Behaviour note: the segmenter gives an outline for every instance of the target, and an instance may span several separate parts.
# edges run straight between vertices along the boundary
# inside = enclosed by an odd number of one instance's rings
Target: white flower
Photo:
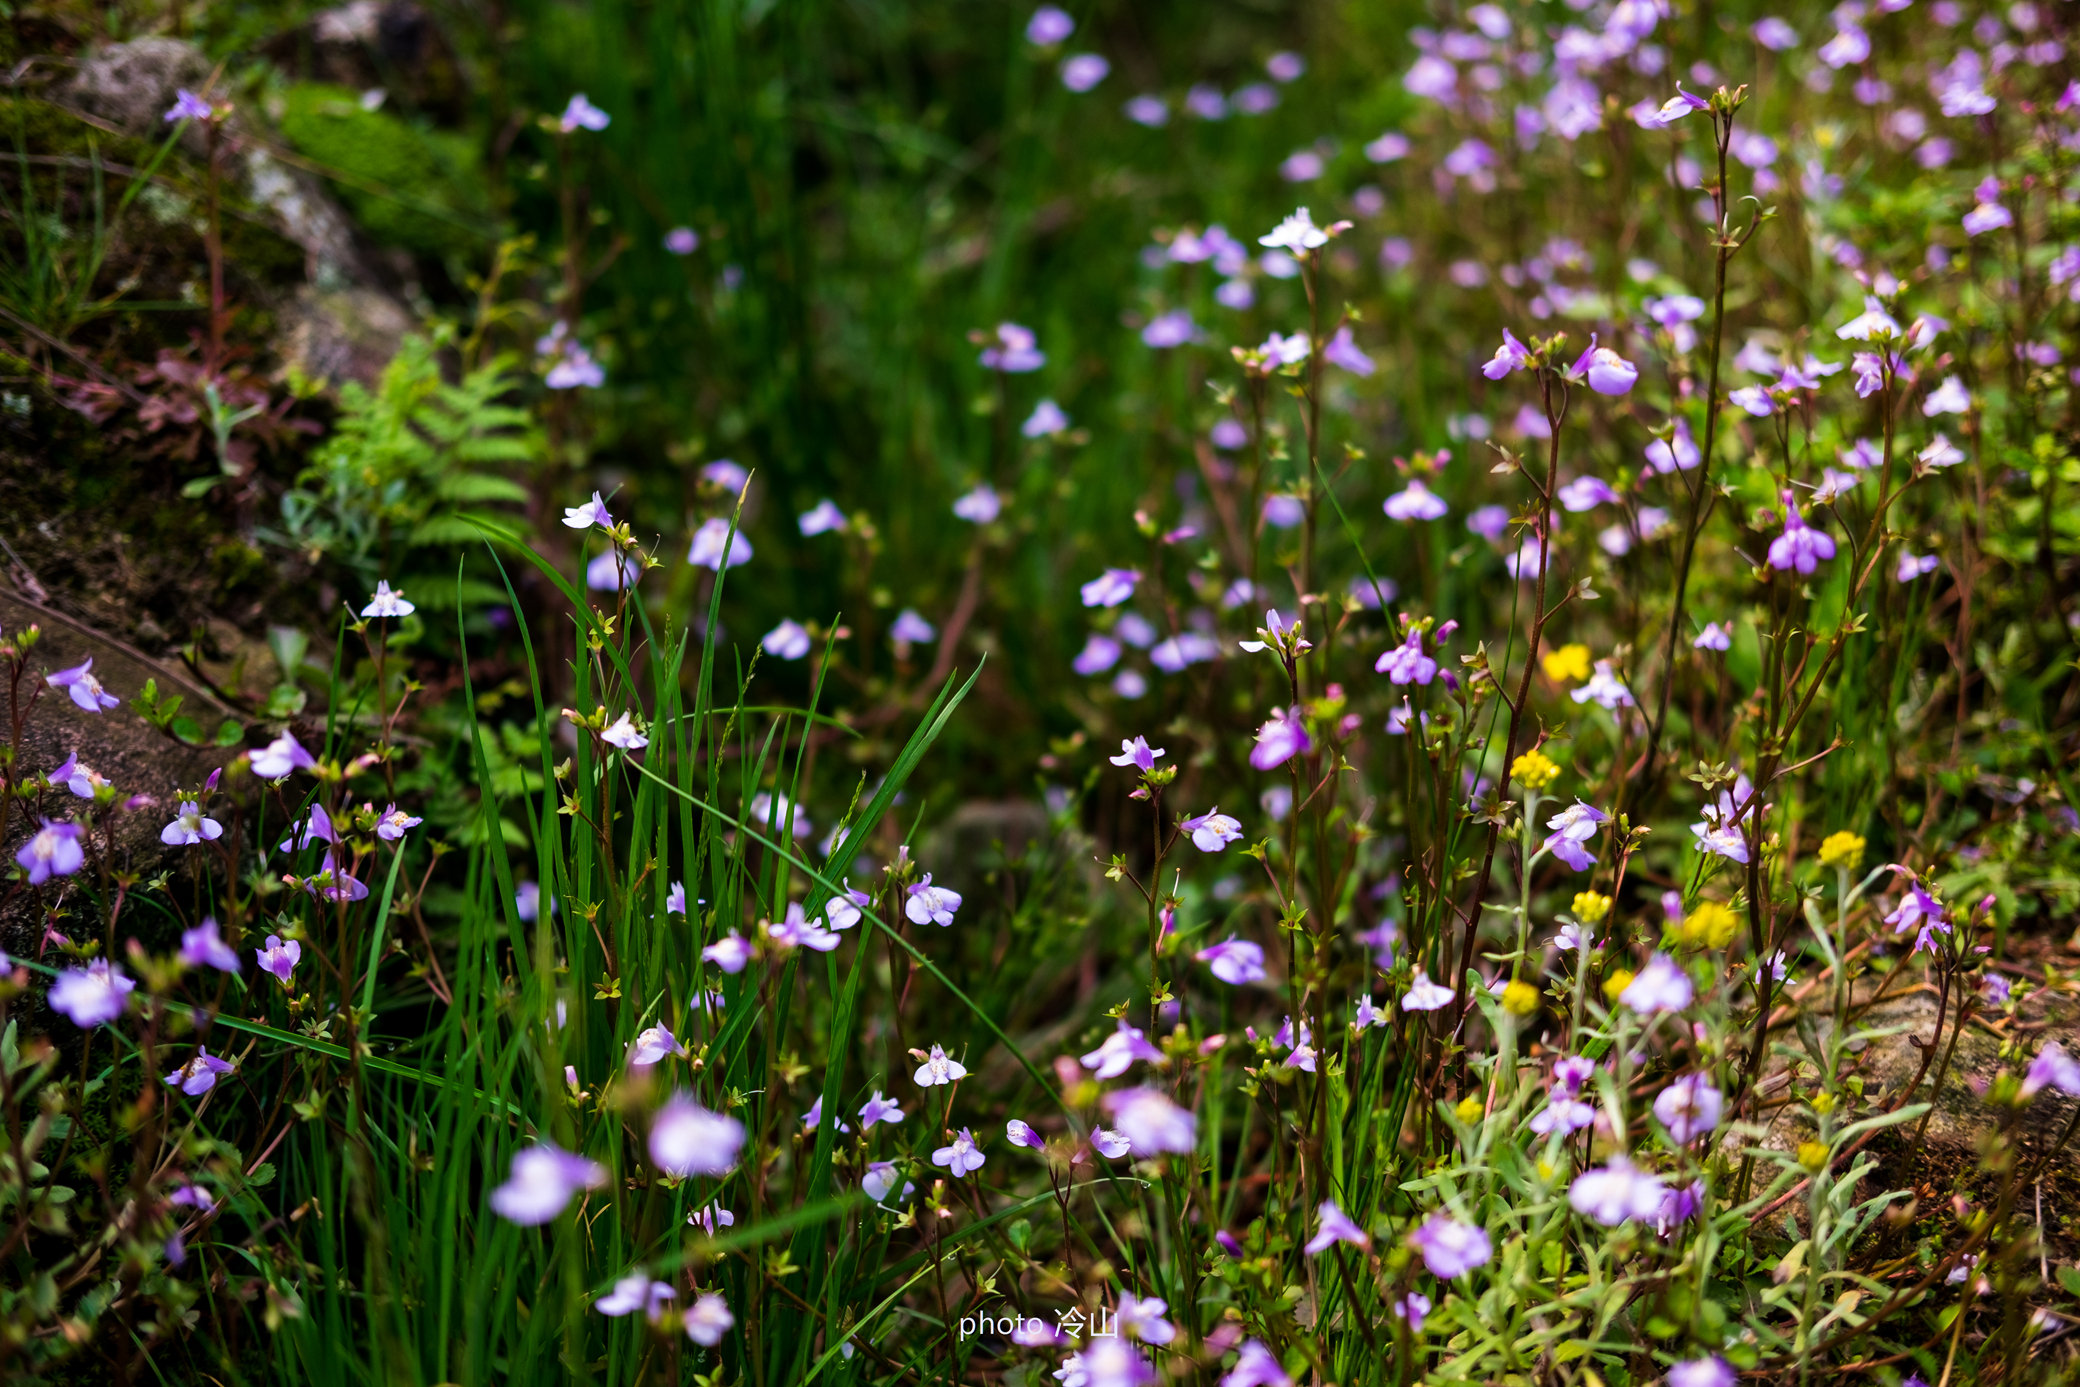
[[[416,609],[414,604],[405,599],[402,590],[392,590],[386,580],[379,580],[373,599],[360,611],[363,618],[389,617],[400,617],[412,614]]]
[[[935,1044],[931,1048],[928,1058],[915,1072],[914,1079],[918,1085],[926,1087],[939,1086],[954,1083],[965,1077],[968,1072],[963,1065],[947,1056],[941,1046]]]
[[[1295,254],[1304,254],[1326,244],[1332,235],[1348,223],[1335,225],[1327,229],[1317,227],[1312,221],[1308,208],[1300,207],[1271,232],[1259,238],[1259,243],[1267,247],[1286,250]]]
[[[1945,378],[1937,389],[1931,393],[1924,402],[1922,411],[1925,417],[1932,418],[1940,414],[1963,414],[1971,409],[1971,396],[1957,376],[1952,375]]]
[[[562,522],[568,528],[583,529],[596,525],[601,528],[611,530],[613,526],[613,520],[600,493],[595,491],[589,501],[579,506],[566,508]]]
[[[624,711],[602,734],[602,740],[611,745],[627,750],[640,749],[648,745],[648,738],[635,728],[628,713]]]
[[[169,846],[195,845],[219,838],[224,830],[218,822],[203,815],[197,803],[193,801],[182,801],[179,806],[177,817],[162,830],[161,842]]]

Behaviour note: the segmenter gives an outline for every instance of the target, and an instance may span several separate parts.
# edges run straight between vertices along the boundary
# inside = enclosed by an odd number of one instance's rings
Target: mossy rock
[[[364,109],[359,94],[343,87],[312,83],[292,85],[284,94],[279,124],[287,141],[332,176],[331,187],[350,208],[362,230],[375,241],[434,257],[480,256],[490,243],[481,230],[489,225],[490,197],[476,149],[464,135],[422,129],[383,111]]]

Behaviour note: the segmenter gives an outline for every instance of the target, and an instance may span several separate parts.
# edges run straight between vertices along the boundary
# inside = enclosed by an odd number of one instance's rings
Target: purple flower
[[[1388,648],[1375,662],[1375,672],[1387,674],[1394,685],[1403,686],[1413,683],[1425,687],[1436,677],[1438,662],[1424,653],[1421,628],[1411,626],[1402,645]]]
[[[963,899],[960,894],[948,888],[933,885],[931,873],[926,873],[922,882],[908,886],[905,907],[905,916],[916,924],[934,923],[943,928],[951,925]]]
[[[1434,520],[1443,517],[1449,510],[1447,503],[1430,490],[1420,478],[1411,478],[1406,488],[1388,497],[1383,504],[1383,511],[1390,518],[1401,521]]]
[[[663,238],[663,247],[672,255],[683,256],[692,254],[701,245],[701,238],[691,227],[680,226],[669,230]]]
[[[1249,757],[1250,765],[1261,771],[1273,769],[1295,756],[1313,750],[1313,742],[1297,710],[1274,709],[1272,715],[1256,733],[1254,746]]]
[[[588,590],[599,592],[619,592],[633,589],[641,581],[643,570],[640,560],[631,554],[616,550],[607,550],[595,556],[587,563],[585,573]]]
[[[1667,440],[1655,439],[1648,444],[1645,453],[1648,463],[1656,473],[1665,475],[1681,470],[1692,470],[1699,465],[1702,457],[1686,419],[1679,418],[1674,421],[1671,438]]]
[[[1144,344],[1152,348],[1161,349],[1173,348],[1193,341],[1197,331],[1189,313],[1183,310],[1174,310],[1156,317],[1142,330],[1141,337]]]
[[[1144,93],[1131,98],[1123,107],[1124,112],[1130,120],[1147,128],[1156,129],[1166,125],[1170,114],[1168,105],[1159,97]]]
[[[971,1129],[963,1128],[949,1145],[936,1149],[932,1156],[933,1164],[947,1169],[954,1178],[962,1178],[979,1169],[987,1162],[975,1140]]]
[[[1209,965],[1214,976],[1222,982],[1237,986],[1263,980],[1266,976],[1263,951],[1259,945],[1232,937],[1195,954],[1196,959]]]
[[[1100,55],[1084,53],[1073,55],[1064,61],[1060,70],[1060,80],[1069,91],[1080,94],[1089,91],[1103,81],[1110,71],[1109,61]]]
[[[733,567],[746,563],[753,557],[753,547],[740,531],[733,533],[730,521],[718,516],[706,520],[695,533],[688,552],[688,563],[720,572],[725,566]]]
[[[1121,1019],[1116,1022],[1116,1028],[1094,1051],[1081,1055],[1081,1063],[1094,1071],[1094,1076],[1101,1081],[1119,1077],[1128,1071],[1135,1062],[1162,1064],[1164,1058],[1161,1051],[1147,1041],[1145,1032]]]
[[[1547,827],[1553,831],[1541,846],[1576,871],[1586,870],[1594,862],[1584,845],[1591,841],[1609,815],[1579,800],[1574,804],[1547,821]]]
[[[127,995],[136,987],[135,981],[106,959],[95,959],[83,969],[70,969],[58,974],[49,988],[48,1001],[52,1009],[67,1017],[77,1027],[89,1030],[119,1018],[125,1008]]]
[[[912,608],[905,608],[900,612],[891,626],[889,634],[892,641],[902,648],[915,644],[930,643],[937,635],[936,628]]]
[[[544,379],[545,387],[554,390],[582,388],[596,389],[604,385],[605,378],[604,369],[583,346],[573,341],[562,343]]]
[[[1638,379],[1638,367],[1621,357],[1611,348],[1598,346],[1596,336],[1593,332],[1590,343],[1571,369],[1574,375],[1585,375],[1590,388],[1597,393],[1609,396],[1623,395],[1631,389]]]
[[[523,1149],[513,1156],[508,1180],[490,1192],[489,1202],[494,1212],[520,1226],[539,1226],[557,1217],[581,1189],[599,1188],[607,1183],[608,1173],[600,1164],[546,1142]]]
[[[1673,1013],[1688,1008],[1694,997],[1694,987],[1689,977],[1677,963],[1666,954],[1656,952],[1619,995],[1619,1002],[1637,1012],[1644,1014],[1659,1012]],[[1662,1115],[1657,1101],[1657,1116]],[[1716,1112],[1712,1125],[1716,1126]]]
[[[405,832],[423,822],[423,817],[410,815],[392,802],[378,818],[375,830],[376,835],[380,840],[393,842],[401,840]]]
[[[1126,1334],[1152,1344],[1167,1344],[1175,1338],[1176,1328],[1163,1317],[1167,1310],[1167,1302],[1159,1298],[1139,1298],[1123,1290],[1119,1296],[1115,1317],[1121,1330]]]
[[[1502,344],[1493,356],[1482,368],[1483,373],[1489,380],[1498,380],[1511,373],[1528,367],[1532,361],[1530,351],[1509,329],[1505,327]]]
[[[1903,548],[1895,572],[1895,581],[1902,583],[1909,582],[1933,572],[1939,565],[1940,560],[1936,554],[1916,555]]]
[[[1938,388],[1929,394],[1923,404],[1922,411],[1925,417],[1933,418],[1941,414],[1965,414],[1971,409],[1971,396],[1957,376],[1946,376]]]
[[[1678,1144],[1684,1144],[1715,1129],[1719,1124],[1723,1106],[1723,1093],[1710,1085],[1703,1074],[1693,1074],[1678,1079],[1658,1095],[1653,1106],[1655,1116]]]
[[[15,856],[16,863],[26,870],[28,885],[40,885],[54,876],[68,876],[80,870],[85,859],[81,842],[83,831],[78,825],[45,819],[39,830],[24,843]]]
[[[798,530],[803,537],[812,537],[830,532],[842,532],[848,527],[848,519],[829,497],[822,499],[812,508],[798,517]]]
[[[601,740],[606,744],[628,751],[642,749],[648,745],[648,738],[636,729],[628,712],[624,710],[601,734]]]
[[[729,459],[718,459],[703,465],[700,470],[700,475],[704,481],[732,495],[742,495],[750,475],[744,467]]]
[[[177,99],[163,115],[163,121],[170,123],[188,119],[205,120],[213,117],[214,111],[212,104],[183,87],[177,90]]]
[[[1933,948],[1933,931],[1951,932],[1944,907],[1917,882],[1913,882],[1897,908],[1884,918],[1884,923],[1893,926],[1898,935],[1920,926],[1914,949]]]
[[[184,846],[195,845],[221,837],[223,830],[219,822],[203,815],[199,805],[193,800],[181,802],[175,819],[162,828],[161,841],[168,846]]]
[[[1453,994],[1451,989],[1429,979],[1424,969],[1416,968],[1409,990],[1404,994],[1400,1004],[1404,1011],[1432,1011],[1441,1009],[1452,1002]]]
[[[1708,623],[1693,641],[1693,648],[1723,652],[1730,649],[1731,641],[1730,631],[1715,622]]]
[[[1220,1387],[1292,1387],[1292,1380],[1269,1349],[1257,1338],[1249,1338],[1242,1343],[1235,1366],[1220,1379]]]
[[[619,1279],[611,1292],[596,1299],[593,1307],[604,1316],[619,1317],[641,1311],[653,1322],[660,1318],[666,1302],[675,1297],[675,1289],[667,1282],[652,1280],[640,1270],[630,1276]]]
[[[746,1135],[742,1123],[733,1118],[708,1111],[685,1093],[676,1093],[658,1110],[649,1134],[648,1149],[652,1161],[661,1170],[676,1177],[725,1175],[734,1167]]]
[[[1283,219],[1273,231],[1259,238],[1259,244],[1268,248],[1285,251],[1296,257],[1305,255],[1326,244],[1330,238],[1348,226],[1348,223],[1338,223],[1328,228],[1317,227],[1312,221],[1309,209],[1303,206]]]
[[[1852,23],[1844,26],[1820,49],[1818,55],[1822,63],[1834,70],[1863,63],[1870,57],[1871,43],[1867,34]]]
[[[1131,599],[1140,576],[1136,569],[1106,568],[1099,577],[1081,585],[1080,591],[1083,604],[1086,608],[1117,607]]]
[[[91,657],[78,666],[46,675],[45,681],[51,688],[63,688],[75,704],[84,711],[97,714],[118,706],[120,700],[108,693],[91,671],[94,661]]]
[[[1181,830],[1189,834],[1194,844],[1200,851],[1208,853],[1222,852],[1228,843],[1241,840],[1243,836],[1239,820],[1219,812],[1217,805],[1205,814],[1183,820],[1180,825]]]
[[[980,353],[980,364],[986,368],[1007,373],[1028,373],[1039,369],[1046,361],[1045,355],[1036,349],[1036,336],[1031,330],[1009,321],[998,324],[993,344]]]
[[[1300,54],[1290,51],[1279,51],[1266,60],[1266,72],[1275,81],[1282,83],[1292,83],[1306,72],[1306,63]]]
[[[661,1024],[649,1027],[638,1033],[631,1044],[627,1058],[630,1068],[650,1068],[669,1055],[685,1056],[688,1052],[685,1045],[676,1039],[668,1027]]]
[[[558,122],[559,130],[566,135],[580,129],[597,132],[606,128],[610,122],[608,114],[593,105],[582,92],[571,97]]]
[[[1440,1210],[1434,1213],[1406,1237],[1408,1244],[1419,1252],[1430,1272],[1442,1280],[1453,1280],[1488,1262],[1493,1252],[1487,1233],[1480,1227],[1460,1222]]]
[[[1000,495],[989,485],[983,482],[956,499],[952,509],[956,517],[977,525],[990,524],[1000,515],[1003,504]]]
[[[1637,1169],[1624,1155],[1612,1155],[1608,1166],[1585,1171],[1572,1182],[1569,1193],[1570,1204],[1578,1212],[1607,1227],[1615,1227],[1630,1220],[1649,1221],[1660,1213],[1667,1191],[1661,1181],[1650,1173]]]
[[[1145,773],[1154,770],[1154,761],[1166,755],[1164,748],[1150,748],[1144,736],[1137,736],[1131,740],[1123,739],[1121,753],[1109,759],[1110,764],[1120,767],[1132,766]]]
[[[684,1329],[690,1340],[704,1347],[715,1347],[736,1321],[723,1295],[716,1292],[699,1295],[685,1316]]]
[[[167,1074],[164,1079],[165,1084],[179,1087],[184,1094],[190,1097],[200,1097],[213,1089],[220,1075],[233,1072],[236,1067],[232,1062],[209,1055],[205,1046],[198,1046],[197,1054],[184,1064]]]
[[[2046,1044],[2033,1059],[2027,1071],[2019,1094],[2025,1102],[2047,1085],[2069,1095],[2080,1096],[2080,1063],[2067,1054],[2060,1043],[2054,1041]]]
[[[1781,571],[1795,569],[1802,574],[1813,574],[1818,563],[1835,557],[1836,545],[1830,536],[1806,525],[1791,491],[1781,493],[1786,506],[1785,530],[1771,543],[1768,553],[1768,564]]]
[[[1331,364],[1360,377],[1370,377],[1375,371],[1375,362],[1355,344],[1353,331],[1347,324],[1338,328],[1323,348],[1322,357]]]
[[[1363,1248],[1370,1248],[1370,1237],[1338,1207],[1334,1200],[1325,1200],[1318,1206],[1318,1226],[1315,1234],[1304,1247],[1304,1252],[1310,1256],[1318,1255],[1339,1241]]]
[[[1102,1155],[1108,1159],[1118,1159],[1129,1154],[1131,1150],[1131,1144],[1124,1135],[1117,1131],[1096,1126],[1092,1132],[1092,1145]]]
[[[1684,91],[1678,82],[1677,94],[1669,99],[1659,108],[1656,118],[1659,123],[1666,125],[1684,117],[1693,111],[1709,109],[1709,101]]]
[[[1668,1387],[1736,1387],[1738,1375],[1726,1361],[1716,1355],[1708,1355],[1701,1359],[1679,1362],[1671,1365],[1667,1379]]]
[[[1178,1105],[1159,1090],[1139,1087],[1107,1093],[1102,1102],[1113,1113],[1120,1133],[1125,1136],[1134,1152],[1150,1156],[1164,1152],[1190,1153],[1196,1146],[1196,1120],[1192,1113]]]
[[[299,851],[320,842],[337,845],[342,839],[322,804],[313,801],[303,821],[293,826],[290,835],[278,844],[277,851],[284,852]]]
[[[1118,661],[1122,653],[1120,642],[1104,634],[1092,633],[1087,638],[1086,645],[1072,661],[1072,669],[1079,675],[1091,677],[1111,669]]]
[[[812,642],[807,630],[791,619],[786,619],[766,634],[761,641],[761,648],[768,654],[780,659],[791,661],[801,659],[809,652]]]
[[[208,966],[227,973],[237,974],[241,969],[236,952],[222,940],[218,923],[214,917],[206,917],[199,925],[184,931],[178,957],[183,963],[192,967]]]
[[[569,528],[583,530],[594,526],[611,531],[615,523],[599,491],[594,491],[589,501],[575,507],[567,507],[562,518],[563,525]]]
[[[314,770],[318,762],[296,740],[291,733],[285,731],[260,751],[250,753],[250,767],[255,777],[265,780],[277,780],[285,778],[297,769]]]
[[[878,1123],[900,1124],[905,1118],[904,1110],[895,1101],[885,1098],[877,1088],[859,1111],[862,1132],[869,1130]]]
[[[1567,511],[1577,513],[1587,511],[1599,505],[1616,503],[1618,498],[1608,484],[1598,477],[1584,476],[1562,485],[1556,492],[1556,496]]]
[[[1392,1313],[1408,1322],[1411,1333],[1420,1333],[1425,1318],[1433,1306],[1430,1298],[1418,1292],[1411,1292],[1390,1305]]]
[[[1634,697],[1626,686],[1613,673],[1610,659],[1595,660],[1592,677],[1569,695],[1575,703],[1581,704],[1593,701],[1607,710],[1636,706]]]
[[[1751,28],[1750,33],[1756,43],[1769,50],[1781,52],[1797,46],[1799,39],[1795,29],[1783,19],[1773,16],[1768,16],[1756,22]]]
[[[304,879],[303,885],[314,897],[335,902],[356,902],[369,896],[369,888],[339,864],[335,850],[328,848],[316,875]]]
[[[1592,1105],[1566,1096],[1557,1091],[1549,1097],[1547,1106],[1534,1115],[1527,1124],[1530,1131],[1541,1136],[1547,1136],[1557,1131],[1563,1135],[1588,1128],[1595,1122],[1596,1110]]]
[[[1930,468],[1945,468],[1965,461],[1966,454],[1949,441],[1944,433],[1937,433],[1930,444],[1916,454],[1917,460]]]
[[[412,614],[416,609],[415,605],[406,599],[401,589],[392,589],[386,580],[380,580],[371,600],[362,610],[360,614],[363,618],[400,617]]]
[[[1021,435],[1029,439],[1034,439],[1058,435],[1068,430],[1071,422],[1069,418],[1051,398],[1044,398],[1038,402],[1032,412],[1021,426]]]
[[[290,985],[293,971],[301,959],[301,944],[295,940],[283,941],[279,936],[271,934],[266,937],[264,946],[255,951],[260,969],[274,976],[285,987]]]
[[[1075,27],[1073,19],[1061,9],[1052,5],[1044,5],[1035,11],[1029,20],[1025,33],[1026,40],[1034,45],[1044,47],[1060,43],[1070,36]]]
[[[1980,991],[1983,1000],[1992,1006],[2005,1006],[2010,999],[2012,985],[2006,977],[1996,973],[1988,973],[1982,980]]]
[[[923,1087],[943,1086],[955,1083],[966,1076],[967,1071],[963,1065],[947,1056],[941,1046],[935,1044],[913,1076],[914,1082]]]
[[[1007,1124],[1006,1132],[1007,1140],[1013,1145],[1044,1151],[1046,1146],[1045,1139],[1022,1120],[1012,1119]]]

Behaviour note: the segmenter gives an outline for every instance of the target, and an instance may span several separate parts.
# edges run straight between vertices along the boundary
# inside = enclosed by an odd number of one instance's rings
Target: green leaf
[[[167,729],[175,738],[188,745],[203,745],[202,728],[193,717],[179,716],[171,719]]]
[[[219,727],[213,739],[215,746],[227,748],[238,745],[244,740],[245,728],[234,719],[226,719]]]

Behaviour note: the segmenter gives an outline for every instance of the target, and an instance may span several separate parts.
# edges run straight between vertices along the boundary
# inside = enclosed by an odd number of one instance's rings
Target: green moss
[[[464,136],[422,129],[382,111],[363,110],[357,93],[338,86],[299,83],[287,89],[281,127],[291,145],[333,175],[332,189],[348,204],[361,227],[376,240],[424,254],[478,256],[490,243],[478,230],[488,219],[489,197],[476,150]]]

